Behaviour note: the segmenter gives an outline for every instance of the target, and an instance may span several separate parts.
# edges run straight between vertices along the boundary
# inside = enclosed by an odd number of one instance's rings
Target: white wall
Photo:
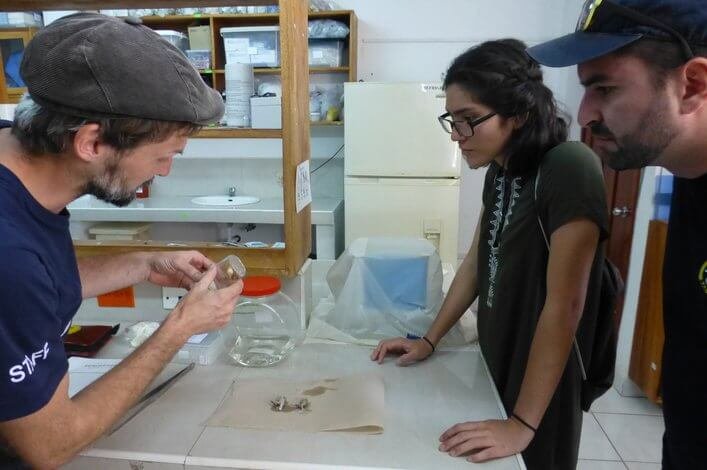
[[[530,2],[521,2],[510,0],[449,0],[442,2],[432,2],[425,0],[336,0],[342,8],[355,10],[358,20],[358,78],[367,81],[440,81],[451,61],[464,50],[483,41],[513,36],[532,45],[572,31],[582,2],[568,2],[561,0],[538,0]],[[458,250],[461,257],[468,251],[481,208],[481,193],[485,171],[465,168],[462,173],[459,240]],[[566,105],[569,113],[574,119],[581,92],[574,68],[545,70],[545,81],[555,93],[559,102]],[[580,133],[575,125],[571,135],[576,139]]]

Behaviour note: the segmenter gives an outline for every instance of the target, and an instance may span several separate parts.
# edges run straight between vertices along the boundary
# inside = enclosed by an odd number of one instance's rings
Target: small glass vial
[[[233,316],[233,322],[236,332],[236,339],[228,355],[236,364],[248,367],[262,367],[274,365],[286,358],[293,349],[301,343],[304,338],[304,332],[301,326],[298,308],[289,297],[280,291],[281,285],[278,278],[267,276],[251,276],[245,278],[240,302],[237,306]]]
[[[210,287],[212,289],[220,289],[228,286],[240,279],[243,279],[246,275],[246,268],[240,259],[234,255],[229,255],[217,263],[217,273],[215,278]]]

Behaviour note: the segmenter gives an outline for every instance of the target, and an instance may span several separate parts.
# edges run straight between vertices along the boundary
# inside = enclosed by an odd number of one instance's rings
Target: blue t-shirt
[[[39,204],[14,174],[0,164],[0,422],[28,415],[40,409],[48,403],[68,368],[68,364],[62,341],[62,337],[81,303],[81,287],[77,263],[69,228],[69,212],[65,209],[59,214],[54,214]],[[0,121],[0,128],[9,126],[7,122]]]

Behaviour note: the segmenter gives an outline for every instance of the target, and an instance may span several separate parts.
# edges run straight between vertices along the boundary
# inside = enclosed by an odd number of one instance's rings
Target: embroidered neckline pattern
[[[489,308],[493,307],[493,303],[495,292],[495,284],[499,263],[500,244],[498,242],[502,233],[506,230],[510,223],[511,214],[520,194],[521,184],[521,177],[516,177],[511,180],[511,193],[507,211],[502,230],[501,227],[501,222],[504,218],[503,211],[503,207],[506,184],[506,178],[501,175],[497,175],[494,180],[494,185],[496,192],[496,200],[490,223],[490,236],[488,242],[490,248],[488,261],[489,271],[489,279],[488,290],[486,298],[486,304]]]

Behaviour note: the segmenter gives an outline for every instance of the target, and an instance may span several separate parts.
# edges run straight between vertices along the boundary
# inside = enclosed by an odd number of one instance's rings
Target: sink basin
[[[191,200],[192,203],[200,205],[223,206],[238,206],[251,204],[259,202],[261,198],[250,196],[228,196],[218,195],[216,196],[204,196],[196,197]]]

